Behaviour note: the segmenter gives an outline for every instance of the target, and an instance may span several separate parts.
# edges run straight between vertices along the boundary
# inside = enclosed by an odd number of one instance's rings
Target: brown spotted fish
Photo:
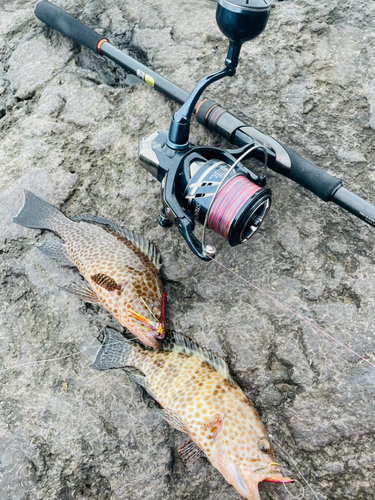
[[[38,247],[44,254],[66,266],[76,267],[86,280],[62,288],[86,301],[100,304],[115,316],[120,323],[127,328],[147,346],[158,348],[159,344],[156,339],[164,336],[162,323],[163,291],[159,270],[161,265],[159,256],[153,244],[140,236],[105,219],[87,215],[79,216],[69,219],[53,206],[25,190],[25,203],[13,221],[25,227],[51,230],[61,237],[65,243],[60,241],[46,244]]]
[[[102,370],[117,368],[124,368],[128,375],[145,389],[164,408],[159,410],[168,423],[189,436],[187,441],[178,451],[184,463],[193,463],[204,456],[219,470],[227,481],[234,486],[239,493],[248,500],[260,500],[257,483],[264,481],[288,483],[294,481],[283,477],[275,460],[274,450],[266,430],[256,410],[230,375],[228,367],[224,360],[211,352],[202,348],[183,335],[168,332],[159,350],[155,351],[148,350],[139,343],[130,342],[113,329],[107,329],[101,346],[92,365],[93,369]]]

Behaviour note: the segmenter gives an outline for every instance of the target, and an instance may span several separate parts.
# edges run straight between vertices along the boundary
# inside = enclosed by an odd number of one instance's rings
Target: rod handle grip
[[[204,100],[198,107],[196,113],[196,117],[199,123],[237,145],[242,146],[246,143],[258,142],[269,149],[268,160],[268,164],[269,168],[289,178],[312,192],[320,198],[325,201],[331,200],[333,195],[341,185],[341,180],[335,177],[316,166],[282,143],[252,127],[244,123],[212,100]]]
[[[41,0],[37,2],[34,10],[36,17],[46,24],[48,26],[56,30],[76,42],[83,45],[100,54],[100,48],[102,41],[107,41],[104,37],[92,29],[88,27],[62,9],[46,0]]]
[[[342,185],[342,181],[334,176],[324,171],[301,156],[293,150],[285,145],[280,143],[287,152],[291,161],[291,167],[289,175],[287,177],[312,192],[324,201],[331,201],[334,194]]]

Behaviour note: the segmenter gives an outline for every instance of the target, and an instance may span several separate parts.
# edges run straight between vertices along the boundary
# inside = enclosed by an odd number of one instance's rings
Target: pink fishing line
[[[209,257],[219,265],[261,293],[272,300],[277,304],[290,312],[294,315],[308,324],[308,325],[322,333],[329,338],[334,341],[347,350],[356,356],[370,365],[375,369],[375,364],[365,358],[344,344],[340,341],[329,334],[320,328],[316,325],[309,321],[299,314],[270,295],[259,288],[238,274],[234,271],[224,265],[208,254]]]
[[[208,221],[208,228],[212,229],[227,239],[232,222],[237,214],[243,206],[257,191],[261,190],[261,188],[252,182],[243,175],[240,175],[233,178],[225,184],[219,192],[210,212],[210,215]]]

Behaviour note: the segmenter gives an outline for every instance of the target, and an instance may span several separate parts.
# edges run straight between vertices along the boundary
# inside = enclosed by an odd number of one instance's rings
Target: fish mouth
[[[283,477],[283,476],[280,472],[276,472],[272,471],[275,472],[271,475],[263,479],[263,481],[267,482],[280,483],[288,484],[286,483],[294,483],[295,479]],[[279,464],[275,462],[269,463],[269,467],[275,467],[279,468]]]
[[[155,325],[153,329],[154,332],[157,332],[153,334],[154,338],[160,340],[164,339],[165,335],[164,324],[163,324],[159,322]]]
[[[275,476],[271,476],[273,477],[269,477],[262,480],[266,482],[281,483],[294,483],[295,481],[295,479]]]
[[[253,473],[264,470],[269,470],[269,475],[268,475],[260,480],[260,481],[277,483],[283,483],[285,484],[290,483],[294,483],[295,479],[285,477],[281,474],[282,473],[277,471],[279,464],[275,462],[271,462],[268,466],[264,467],[256,468],[258,469],[253,470]],[[277,467],[276,471],[271,469],[275,467]]]
[[[131,318],[137,320],[139,323],[138,327],[146,332],[146,335],[152,339],[157,339],[162,340],[165,336],[164,324],[162,323],[153,315],[154,319],[150,319],[133,310],[128,307],[127,313]]]

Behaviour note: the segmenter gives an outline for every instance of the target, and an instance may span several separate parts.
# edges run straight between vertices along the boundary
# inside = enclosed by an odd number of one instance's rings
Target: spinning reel
[[[219,0],[215,18],[222,33],[229,38],[229,47],[224,69],[201,80],[180,109],[174,114],[169,131],[159,131],[140,141],[139,150],[140,164],[161,182],[161,194],[163,205],[159,223],[164,227],[176,225],[192,251],[200,258],[206,260],[216,253],[215,246],[205,244],[205,229],[209,228],[226,238],[231,246],[235,246],[249,239],[261,225],[271,205],[271,191],[265,188],[266,178],[257,176],[239,162],[246,156],[254,156],[257,149],[264,150],[265,165],[267,166],[267,150],[263,145],[253,142],[235,150],[224,150],[217,148],[201,146],[195,147],[189,143],[189,133],[191,116],[204,89],[210,84],[227,76],[234,76],[242,44],[257,37],[266,27],[270,11],[269,0]],[[197,113],[204,113],[206,119],[217,121],[226,111],[216,105],[211,106],[210,101],[204,101],[198,106]],[[203,225],[203,236],[201,241],[194,235],[195,221]]]
[[[213,245],[206,245],[205,238],[206,227],[211,229],[228,240],[230,246],[235,246],[249,239],[261,225],[271,205],[271,191],[267,189],[265,176],[257,176],[240,162],[247,156],[252,156],[261,161],[269,168],[309,190],[324,201],[335,203],[375,228],[375,207],[342,186],[341,180],[322,170],[279,141],[243,122],[210,99],[199,103],[199,97],[208,85],[220,79],[235,73],[242,44],[257,37],[266,27],[270,11],[269,0],[218,0],[216,17],[219,28],[230,41],[224,69],[202,79],[190,94],[160,75],[110,44],[107,39],[47,0],[39,0],[35,7],[35,14],[40,20],[73,40],[110,59],[141,79],[153,88],[183,106],[173,116],[169,131],[158,131],[140,141],[139,154],[140,164],[160,181],[163,207],[159,222],[164,227],[176,225],[193,252],[203,260],[208,260],[217,252]],[[190,120],[193,112],[200,124],[223,137],[239,148],[230,150],[201,146],[196,147],[189,143]],[[203,225],[202,242],[194,235],[196,221]]]

